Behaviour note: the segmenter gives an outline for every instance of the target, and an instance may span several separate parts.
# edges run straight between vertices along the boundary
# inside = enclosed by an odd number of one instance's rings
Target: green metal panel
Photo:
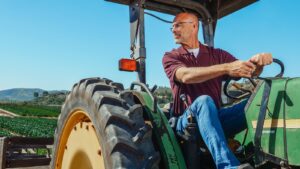
[[[134,95],[137,96],[143,105],[149,118],[152,123],[153,127],[153,133],[157,142],[164,166],[164,169],[186,169],[186,166],[181,150],[174,133],[172,129],[169,124],[167,119],[163,112],[160,110],[159,105],[155,113],[152,109],[154,103],[152,100],[149,94],[145,92],[134,92]]]
[[[285,89],[286,79],[277,79],[272,81],[271,91],[270,93],[268,107],[268,111],[266,115],[266,120],[279,119],[283,119],[284,101],[284,93]],[[261,141],[261,145],[264,151],[284,159],[284,149],[283,144],[284,146],[283,137],[283,128],[264,128],[262,134]],[[257,105],[255,112],[258,116],[259,109],[260,110],[258,106]],[[257,118],[253,120],[252,121],[252,122],[257,120]],[[252,129],[254,127],[253,123],[252,125]]]
[[[271,90],[268,105],[268,109],[265,120],[265,124],[270,123],[273,125],[270,127],[265,126],[262,133],[261,141],[261,145],[264,152],[275,155],[275,156],[280,158],[285,159],[284,154],[284,147],[283,120],[283,112],[286,111],[287,134],[288,156],[289,164],[294,165],[300,165],[300,147],[298,143],[297,143],[300,138],[300,128],[288,128],[292,125],[289,120],[295,120],[300,119],[300,104],[296,105],[300,100],[300,91],[296,91],[300,88],[300,78],[295,79],[281,78],[273,78],[272,83]],[[245,110],[246,119],[247,119],[248,132],[245,143],[246,146],[254,143],[254,139],[256,127],[255,123],[258,118],[264,85],[264,83],[262,83],[255,92],[250,98]],[[241,142],[242,142],[245,136],[246,130],[238,134],[235,138]]]
[[[287,129],[287,139],[288,155],[288,159],[290,164],[300,166],[300,146],[299,142],[300,138],[300,127],[299,129],[300,123],[300,78],[296,78],[292,79],[289,79],[287,83],[286,96],[286,100],[285,105],[287,120],[293,120],[296,125],[295,128],[291,128]]]

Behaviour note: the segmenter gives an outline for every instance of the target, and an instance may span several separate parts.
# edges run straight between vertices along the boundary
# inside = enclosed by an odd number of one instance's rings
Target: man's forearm
[[[200,83],[217,77],[227,74],[227,70],[228,64],[218,64],[220,65],[216,65],[205,67],[183,67],[179,68],[176,72],[176,80],[178,80],[180,82],[188,84],[196,83]]]

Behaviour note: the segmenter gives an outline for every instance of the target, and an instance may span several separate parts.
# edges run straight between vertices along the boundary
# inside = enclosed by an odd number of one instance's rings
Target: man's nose
[[[176,27],[173,27],[172,30],[173,35],[174,34],[178,31]]]

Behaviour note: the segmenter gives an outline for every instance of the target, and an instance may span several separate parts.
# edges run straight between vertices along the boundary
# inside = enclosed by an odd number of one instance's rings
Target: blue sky
[[[129,20],[128,7],[100,0],[0,0],[0,90],[19,87],[32,88],[40,88],[48,90],[61,89],[70,89],[74,83],[83,78],[90,77],[105,77],[123,83],[127,86],[136,79],[136,73],[118,72],[118,60],[122,57],[128,58],[130,53]],[[300,76],[299,42],[300,34],[300,1],[293,1],[289,4],[282,0],[262,0],[254,4],[220,20],[218,23],[215,40],[215,47],[225,49],[240,59],[246,60],[251,56],[260,52],[271,52],[277,58],[281,59],[286,67],[285,76],[293,77]],[[146,29],[147,67],[147,81],[149,85],[170,86],[162,67],[161,60],[164,52],[176,48],[169,28],[171,26],[146,15],[145,19]],[[263,76],[273,76],[279,71],[278,66],[273,65],[266,68]],[[174,16],[154,13],[168,20],[172,20]],[[202,41],[202,32],[198,35]]]

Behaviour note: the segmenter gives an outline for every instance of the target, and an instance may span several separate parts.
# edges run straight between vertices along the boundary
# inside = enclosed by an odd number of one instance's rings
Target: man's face
[[[193,35],[193,25],[194,25],[192,20],[190,19],[186,19],[176,18],[173,23],[172,26],[172,30],[176,44],[184,44],[188,42],[191,38]]]

